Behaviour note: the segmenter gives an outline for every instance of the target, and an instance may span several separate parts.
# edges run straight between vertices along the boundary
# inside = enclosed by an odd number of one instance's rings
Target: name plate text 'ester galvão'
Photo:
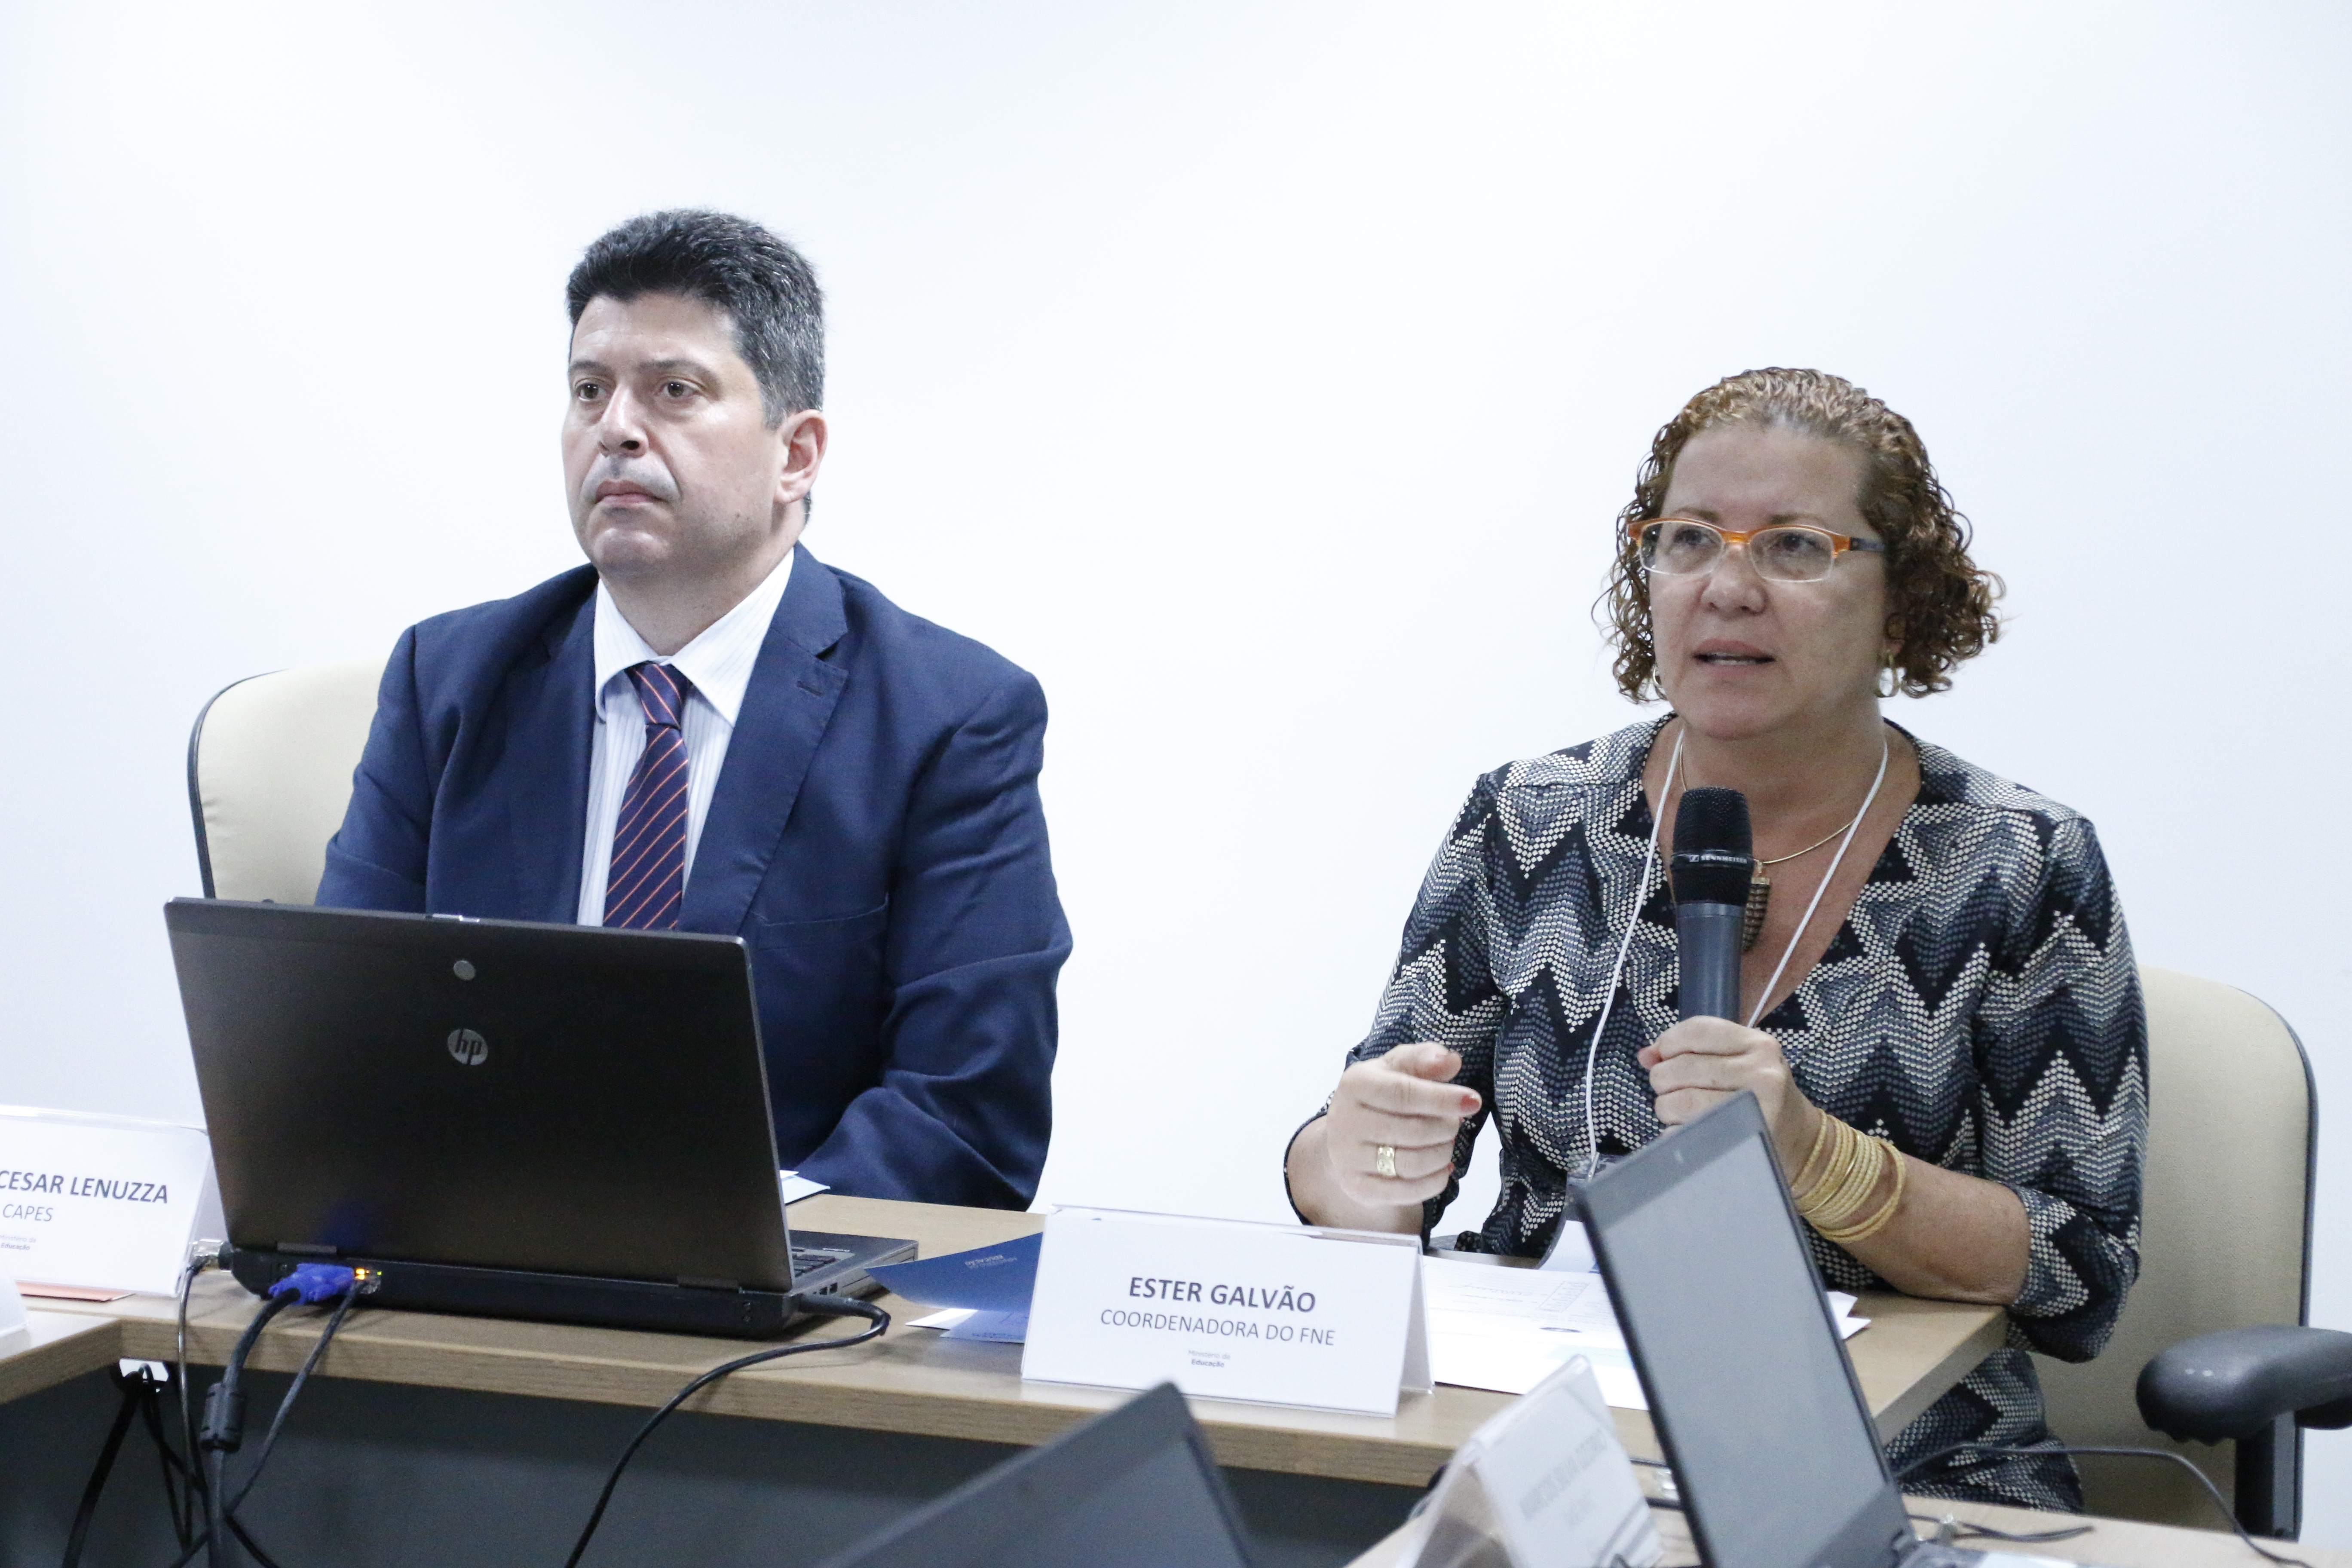
[[[1401,1390],[1425,1391],[1430,1385],[1416,1237],[1066,1206],[1048,1216],[1022,1365],[1025,1379],[1140,1389],[1172,1381],[1187,1394],[1393,1415]]]

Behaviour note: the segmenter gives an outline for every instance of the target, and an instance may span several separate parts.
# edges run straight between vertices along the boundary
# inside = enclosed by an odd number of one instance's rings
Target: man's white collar
[[[601,580],[596,593],[593,624],[594,694],[600,719],[604,698],[613,681],[633,665],[649,660],[672,664],[731,727],[735,723],[761,646],[792,574],[796,549],[789,552],[759,586],[673,656],[666,659],[655,653],[624,616]]]

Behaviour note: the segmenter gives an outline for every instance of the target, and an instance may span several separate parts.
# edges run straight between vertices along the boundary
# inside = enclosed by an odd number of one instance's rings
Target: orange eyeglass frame
[[[1841,534],[1814,525],[1797,523],[1775,523],[1761,529],[1747,531],[1729,530],[1701,518],[1671,514],[1664,516],[1633,521],[1627,524],[1628,536],[1638,552],[1643,531],[1670,521],[1691,522],[1712,530],[1725,541],[1727,547],[1733,544],[1744,545],[1762,532],[1794,528],[1818,534],[1833,542],[1833,557],[1849,552],[1885,553],[1888,547],[1884,542]]]

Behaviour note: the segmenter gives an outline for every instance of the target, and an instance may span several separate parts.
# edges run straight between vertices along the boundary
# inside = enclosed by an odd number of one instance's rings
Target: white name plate
[[[30,1348],[32,1342],[27,1313],[16,1285],[5,1263],[5,1254],[0,1254],[0,1356]]]
[[[48,1285],[92,1291],[174,1293],[193,1238],[224,1236],[220,1204],[213,1184],[208,1139],[200,1128],[131,1119],[0,1106],[0,1261],[28,1294]]]
[[[1047,1217],[1022,1365],[1024,1379],[1140,1389],[1172,1381],[1187,1394],[1393,1415],[1401,1389],[1426,1391],[1431,1384],[1415,1237],[1066,1207]]]
[[[1411,1568],[1486,1568],[1500,1553],[1513,1568],[1581,1568],[1617,1563],[1646,1568],[1663,1556],[1663,1545],[1590,1365],[1581,1356],[1572,1359],[1483,1426],[1456,1453],[1434,1490],[1417,1512],[1401,1564]]]

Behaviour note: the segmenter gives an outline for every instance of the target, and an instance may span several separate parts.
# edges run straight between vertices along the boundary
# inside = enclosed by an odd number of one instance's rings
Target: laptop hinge
[[[732,1292],[740,1290],[740,1284],[737,1280],[700,1277],[678,1276],[675,1282],[681,1287],[690,1289]]]
[[[334,1258],[339,1255],[339,1248],[332,1245],[283,1241],[275,1244],[273,1250],[296,1256]]]

